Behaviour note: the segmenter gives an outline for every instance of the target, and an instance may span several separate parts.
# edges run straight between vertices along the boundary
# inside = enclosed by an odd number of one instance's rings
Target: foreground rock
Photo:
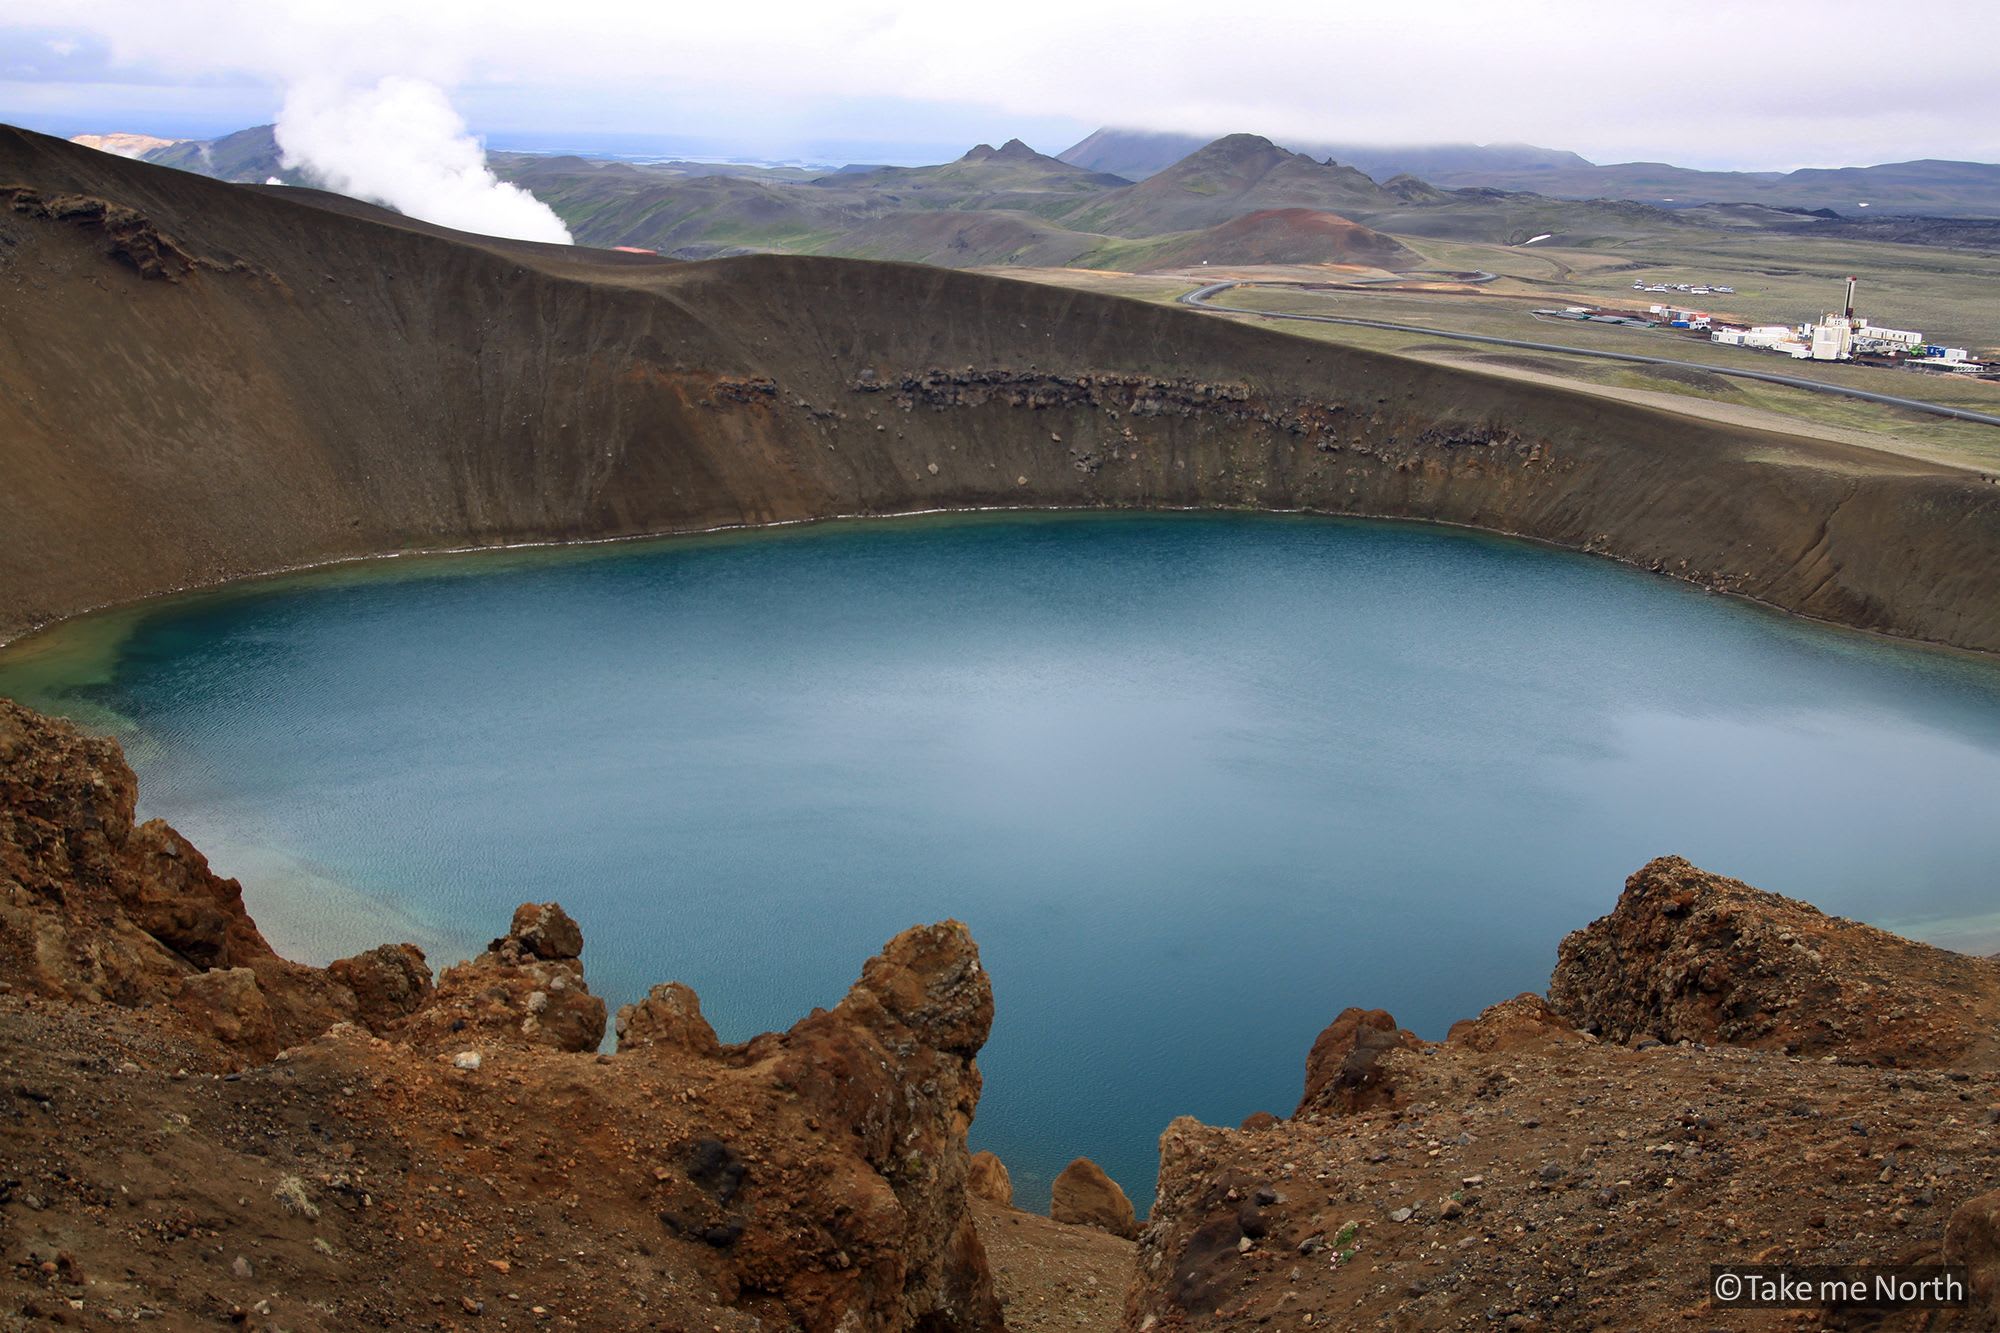
[[[1383,1062],[1391,1051],[1414,1049],[1421,1044],[1413,1034],[1400,1028],[1386,1011],[1348,1008],[1320,1034],[1308,1056],[1305,1091],[1295,1114],[1341,1114],[1395,1104],[1396,1090]]]
[[[1093,1162],[1086,1158],[1077,1158],[1057,1176],[1052,1186],[1050,1218],[1059,1223],[1090,1226],[1127,1239],[1136,1238],[1139,1229],[1134,1208],[1121,1187]]]
[[[1380,1012],[1348,1010],[1323,1034],[1308,1063],[1308,1094],[1295,1118],[1236,1131],[1179,1119],[1163,1134],[1158,1192],[1126,1318],[1131,1329],[1350,1328],[1680,1329],[1785,1327],[1987,1329],[1999,1326],[2000,1078],[1977,1026],[1990,964],[1899,940],[1668,859],[1640,871],[1614,914],[1566,941],[1550,1000],[1523,994],[1453,1027],[1446,1043],[1417,1042]],[[1979,1294],[1972,1309],[1880,1313],[1712,1312],[1705,1302],[1708,1263],[1909,1264],[1966,1262]]]
[[[1670,857],[1654,860],[1630,878],[1614,912],[1564,939],[1550,987],[1551,1004],[1578,1024],[1620,1042],[1646,1038],[1751,1046],[1805,1056],[1832,1054],[1894,1066],[1991,1067],[2000,1061],[2000,964],[1909,941],[1875,928],[1823,914],[1809,904],[1770,894]]]
[[[530,904],[518,907],[507,935],[493,941],[486,952],[443,973],[431,998],[402,1028],[404,1038],[414,1044],[457,1047],[480,1040],[529,1043],[572,1052],[596,1050],[606,1030],[606,1005],[587,990],[581,960],[581,929],[556,903]]]
[[[1946,1262],[1966,1265],[1975,1301],[2000,1317],[2000,1190],[1970,1199],[1954,1212],[1946,1230],[1943,1257]]]
[[[557,904],[524,904],[488,951],[432,980],[420,951],[389,945],[317,970],[277,959],[243,911],[239,893],[162,824],[132,827],[133,778],[114,745],[0,702],[0,1062],[9,1072],[0,1110],[0,1324],[164,1318],[172,1326],[223,1320],[296,1328],[417,1327],[486,1313],[561,1326],[989,1332],[1002,1324],[990,1270],[968,1203],[966,1135],[981,1089],[975,1059],[992,1023],[992,991],[968,932],[956,922],[912,928],[890,941],[837,1006],[739,1047],[717,1043],[691,991],[669,984],[622,1013],[619,1056],[596,1055],[606,1011],[583,982],[581,930]]]
[[[1013,1203],[1011,1176],[1001,1159],[991,1152],[984,1151],[972,1154],[969,1164],[967,1188],[974,1197],[1004,1207],[1011,1207]]]
[[[654,986],[644,1000],[620,1008],[616,1022],[617,1048],[622,1053],[662,1045],[699,1055],[719,1054],[721,1045],[713,1029],[702,1013],[698,997],[690,987],[677,981]]]
[[[29,994],[127,1006],[157,1005],[174,1010],[183,1022],[252,1057],[262,1058],[360,1013],[354,992],[319,970],[290,963],[275,954],[244,910],[239,883],[213,874],[205,857],[163,821],[135,822],[137,783],[118,746],[0,698],[0,973],[10,985]]]

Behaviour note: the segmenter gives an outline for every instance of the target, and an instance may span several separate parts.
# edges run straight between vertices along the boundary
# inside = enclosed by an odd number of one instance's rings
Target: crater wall
[[[964,272],[850,260],[756,256],[693,264],[462,236],[312,191],[236,187],[0,127],[0,638],[94,607],[298,566],[392,552],[592,539],[847,515],[998,506],[1296,508],[1460,523],[1592,552],[1849,626],[1991,653],[2000,648],[2000,492],[1975,474],[1845,446],[1726,425],[1321,343],[1177,309]]]

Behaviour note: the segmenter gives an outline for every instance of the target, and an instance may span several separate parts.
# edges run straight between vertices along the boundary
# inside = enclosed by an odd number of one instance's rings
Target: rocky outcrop
[[[1622,1042],[1647,1038],[1760,1047],[1805,1056],[1831,1055],[1897,1066],[1991,1067],[2000,1060],[2000,965],[1907,940],[1699,869],[1678,857],[1653,860],[1630,878],[1613,912],[1563,940],[1550,988],[1551,1004],[1575,1025]]]
[[[136,780],[115,741],[85,736],[72,726],[0,699],[0,964],[6,982],[30,993],[128,1006],[163,1005],[178,1011],[186,1021],[251,1056],[267,1056],[356,1014],[354,994],[319,970],[290,963],[274,954],[244,909],[239,883],[215,875],[200,852],[162,821],[135,822]]]
[[[1380,1011],[1347,1010],[1314,1047],[1308,1102],[1342,1115],[1336,1127],[1316,1113],[1225,1129],[1177,1119],[1162,1136],[1159,1184],[1126,1314],[1127,1329],[1368,1328],[1680,1329],[1714,1315],[1686,1279],[1688,1257],[1793,1265],[1962,1262],[1973,1276],[1975,1308],[1826,1321],[1828,1327],[1989,1329],[2000,1270],[2000,1163],[1991,1148],[2000,1113],[2000,1077],[1977,1034],[1987,963],[1916,945],[1667,859],[1635,874],[1613,914],[1566,941],[1549,1000],[1525,993],[1454,1026],[1444,1043],[1417,1043]]]
[[[998,1328],[999,1311],[966,1197],[966,1137],[982,1084],[973,1058],[989,1033],[994,1009],[991,987],[966,927],[950,921],[906,930],[867,963],[860,979],[833,1011],[806,1017],[778,1042],[749,1044],[745,1055],[768,1063],[769,1076],[821,1121],[851,1126],[848,1140],[872,1173],[829,1182],[829,1198],[841,1200],[849,1221],[820,1226],[772,1251],[771,1261],[797,1264],[803,1254],[844,1256],[853,1269],[859,1297],[887,1303],[900,1292],[901,1327]]]
[[[713,1056],[720,1052],[720,1043],[713,1029],[702,1014],[698,997],[692,989],[678,981],[653,986],[644,1000],[623,1006],[617,1012],[615,1026],[617,1049],[622,1053],[658,1046],[666,1046],[697,1055]]]
[[[2000,1191],[1993,1191],[1968,1200],[1954,1211],[1946,1228],[1942,1256],[1944,1263],[1965,1265],[1968,1272],[1974,1307],[2000,1326]]]
[[[989,1150],[971,1154],[968,1165],[967,1190],[973,1197],[1006,1207],[1013,1206],[1013,1195],[1010,1174],[1001,1159]]]
[[[1413,1034],[1399,1027],[1386,1011],[1348,1008],[1320,1033],[1307,1059],[1305,1089],[1294,1115],[1340,1115],[1392,1105],[1397,1101],[1396,1083],[1385,1058],[1393,1052],[1419,1049],[1423,1043]]]
[[[101,199],[79,194],[47,195],[24,186],[0,187],[0,200],[5,200],[15,213],[84,228],[101,235],[107,255],[133,269],[143,279],[179,282],[201,262],[136,210]]]
[[[1076,1158],[1058,1175],[1052,1185],[1050,1216],[1056,1222],[1094,1227],[1127,1239],[1138,1236],[1139,1226],[1133,1206],[1121,1187],[1089,1158]]]
[[[243,909],[240,892],[162,825],[133,827],[134,780],[114,743],[0,702],[0,1041],[13,1091],[0,1090],[0,1208],[26,1180],[32,1205],[7,1211],[0,1281],[37,1294],[0,1308],[27,1310],[84,1269],[119,1274],[127,1305],[190,1319],[247,1316],[276,1299],[255,1270],[274,1261],[286,1275],[287,1327],[404,1327],[435,1323],[440,1306],[470,1315],[525,1289],[562,1299],[564,1320],[582,1327],[797,1328],[813,1333],[999,1333],[1001,1313],[969,1200],[966,1138],[981,1090],[976,1058],[993,1021],[993,993],[968,930],[956,921],[910,928],[888,943],[837,1005],[740,1046],[718,1043],[692,990],[669,982],[620,1012],[619,1054],[598,1054],[606,1008],[584,985],[581,928],[555,903],[525,903],[482,955],[432,978],[420,950],[392,944],[313,970],[276,957]],[[257,1255],[215,1273],[181,1243],[197,1219],[203,1235]],[[139,1227],[104,1207],[130,1190],[155,1212]],[[234,1313],[211,1294],[218,1279],[243,1291]],[[72,1256],[44,1273],[38,1247]],[[357,1280],[353,1254],[384,1282]],[[428,1247],[450,1237],[449,1265]],[[7,1099],[38,1108],[29,1122]],[[506,1285],[481,1295],[480,1275]]]
[[[579,926],[555,903],[526,903],[517,908],[508,934],[493,941],[484,954],[444,971],[429,1002],[404,1025],[402,1036],[415,1045],[460,1046],[483,1040],[530,1043],[572,1052],[595,1050],[606,1031],[606,1005],[588,991],[580,958],[583,940]]]
[[[383,945],[328,965],[328,976],[355,994],[356,1019],[378,1036],[388,1036],[399,1023],[427,1003],[434,991],[432,974],[422,950],[410,943]]]
[[[1550,1044],[1576,1040],[1579,1036],[1573,1024],[1557,1012],[1543,996],[1532,993],[1524,993],[1514,998],[1488,1007],[1477,1018],[1455,1022],[1446,1035],[1447,1044],[1483,1052],[1499,1052],[1538,1048]]]

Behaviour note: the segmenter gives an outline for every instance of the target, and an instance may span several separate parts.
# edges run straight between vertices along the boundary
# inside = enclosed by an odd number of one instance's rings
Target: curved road
[[[1688,368],[1717,374],[1766,382],[2000,427],[2000,416],[1946,405],[1839,386],[1815,380],[1750,369],[1729,368],[1698,362],[1639,354],[1589,349],[1360,318],[1275,312],[1213,303],[1209,298],[1232,288],[1246,286],[1290,286],[1295,284],[1227,281],[1212,283],[1177,298],[1180,303],[1202,309],[1269,318],[1365,327],[1426,335],[1462,341],[1632,363]]]

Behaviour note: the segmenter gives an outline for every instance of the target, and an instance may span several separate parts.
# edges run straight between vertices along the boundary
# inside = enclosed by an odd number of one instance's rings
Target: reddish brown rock
[[[380,946],[328,965],[329,977],[347,988],[355,995],[357,1020],[377,1035],[385,1035],[429,1000],[435,987],[424,953],[411,943]]]
[[[1487,1008],[1475,1019],[1461,1020],[1450,1027],[1446,1039],[1447,1044],[1488,1052],[1517,1050],[1578,1039],[1574,1026],[1556,1012],[1542,996],[1529,992]]]
[[[227,1046],[261,1051],[277,1049],[277,1025],[254,972],[247,967],[214,969],[185,976],[174,1002],[193,1025]]]
[[[1052,1220],[1067,1224],[1091,1226],[1128,1239],[1137,1237],[1139,1228],[1134,1208],[1123,1190],[1099,1167],[1087,1158],[1078,1158],[1068,1165],[1052,1184],[1050,1216]]]
[[[1670,857],[1652,861],[1629,879],[1614,912],[1564,939],[1550,987],[1552,1006],[1577,1025],[1621,1043],[1642,1037],[1759,1047],[1807,1056],[1840,1055],[1888,1065],[1990,1067],[2000,1063],[2000,965],[1915,942],[1852,921],[1827,916],[1809,904],[1762,891]]]
[[[163,825],[133,827],[133,779],[114,744],[0,703],[0,1057],[10,1072],[0,1124],[0,1158],[24,1164],[4,1186],[35,1201],[8,1211],[9,1244],[36,1253],[89,1249],[85,1270],[118,1273],[121,1298],[185,1322],[272,1298],[242,1274],[178,1243],[192,1225],[286,1274],[286,1301],[311,1301],[330,1327],[408,1327],[435,1322],[437,1307],[493,1310],[522,1279],[483,1289],[476,1279],[526,1266],[538,1292],[582,1327],[648,1326],[898,1333],[1000,1333],[1000,1309],[969,1201],[966,1138],[981,1088],[975,1059],[993,1021],[993,992],[968,931],[955,921],[909,929],[889,942],[837,1006],[741,1046],[721,1046],[686,986],[662,985],[623,1014],[625,1060],[597,1056],[605,1006],[584,987],[581,931],[556,904],[526,904],[485,954],[447,971],[434,988],[419,950],[389,945],[313,970],[272,955],[228,882]],[[0,1265],[0,1301],[14,1313],[71,1308],[39,1263]],[[116,1158],[119,1177],[159,1206],[159,1226],[109,1222],[93,1180]],[[446,1226],[484,1265],[435,1267],[431,1245]],[[360,1284],[326,1246],[378,1261],[395,1281]],[[170,1071],[225,1072],[289,1046],[284,1057],[225,1084]]]
[[[579,959],[584,945],[581,928],[557,903],[523,903],[515,911],[508,935],[493,942],[488,949],[497,952],[505,950],[511,946],[521,954],[548,961]]]
[[[1011,1176],[1001,1159],[989,1150],[971,1154],[968,1165],[967,1190],[974,1197],[1011,1208],[1013,1201]]]
[[[0,974],[30,993],[137,1006],[161,1002],[183,1012],[197,1028],[261,1059],[354,1015],[354,996],[320,970],[287,962],[272,952],[243,907],[240,884],[213,874],[204,856],[161,820],[135,826],[136,781],[116,741],[86,736],[71,725],[0,699]],[[247,969],[251,976],[186,983],[205,972]]]
[[[702,1014],[698,997],[692,989],[678,981],[655,985],[644,1000],[623,1006],[617,1011],[615,1027],[618,1051],[622,1053],[657,1046],[671,1046],[693,1054],[713,1056],[720,1051],[720,1043],[713,1029]]]
[[[1954,1211],[1946,1228],[1943,1247],[1943,1261],[1948,1264],[1963,1264],[1968,1268],[1973,1308],[2000,1324],[2000,1189],[1975,1196]]]
[[[1352,1008],[1343,1011],[1317,1038],[1307,1060],[1305,1089],[1295,1116],[1345,1114],[1395,1104],[1397,1094],[1393,1079],[1383,1060],[1393,1051],[1420,1049],[1422,1043],[1414,1034],[1399,1028],[1387,1011]]]
[[[493,941],[486,953],[444,971],[429,1002],[405,1022],[401,1035],[414,1044],[436,1047],[469,1045],[481,1040],[540,1045],[571,1052],[595,1050],[606,1029],[606,1005],[587,990],[581,958],[581,932],[557,903],[527,904],[517,908],[509,934]]]
[[[865,965],[861,977],[835,1009],[807,1016],[785,1034],[756,1039],[740,1054],[822,1126],[841,1126],[853,1165],[824,1184],[833,1226],[784,1240],[789,1213],[759,1227],[748,1261],[754,1269],[787,1268],[799,1294],[844,1288],[840,1301],[862,1309],[890,1305],[903,1311],[895,1327],[999,1328],[1001,1316],[965,1190],[969,1163],[965,1141],[982,1085],[974,1057],[986,1039],[993,1017],[993,992],[969,932],[961,922],[949,921],[905,930]],[[817,1271],[811,1256],[817,1253],[837,1260],[832,1276]]]
[[[1247,1116],[1239,1123],[1239,1129],[1246,1132],[1253,1132],[1269,1128],[1279,1123],[1279,1118],[1269,1111],[1257,1111]]]

